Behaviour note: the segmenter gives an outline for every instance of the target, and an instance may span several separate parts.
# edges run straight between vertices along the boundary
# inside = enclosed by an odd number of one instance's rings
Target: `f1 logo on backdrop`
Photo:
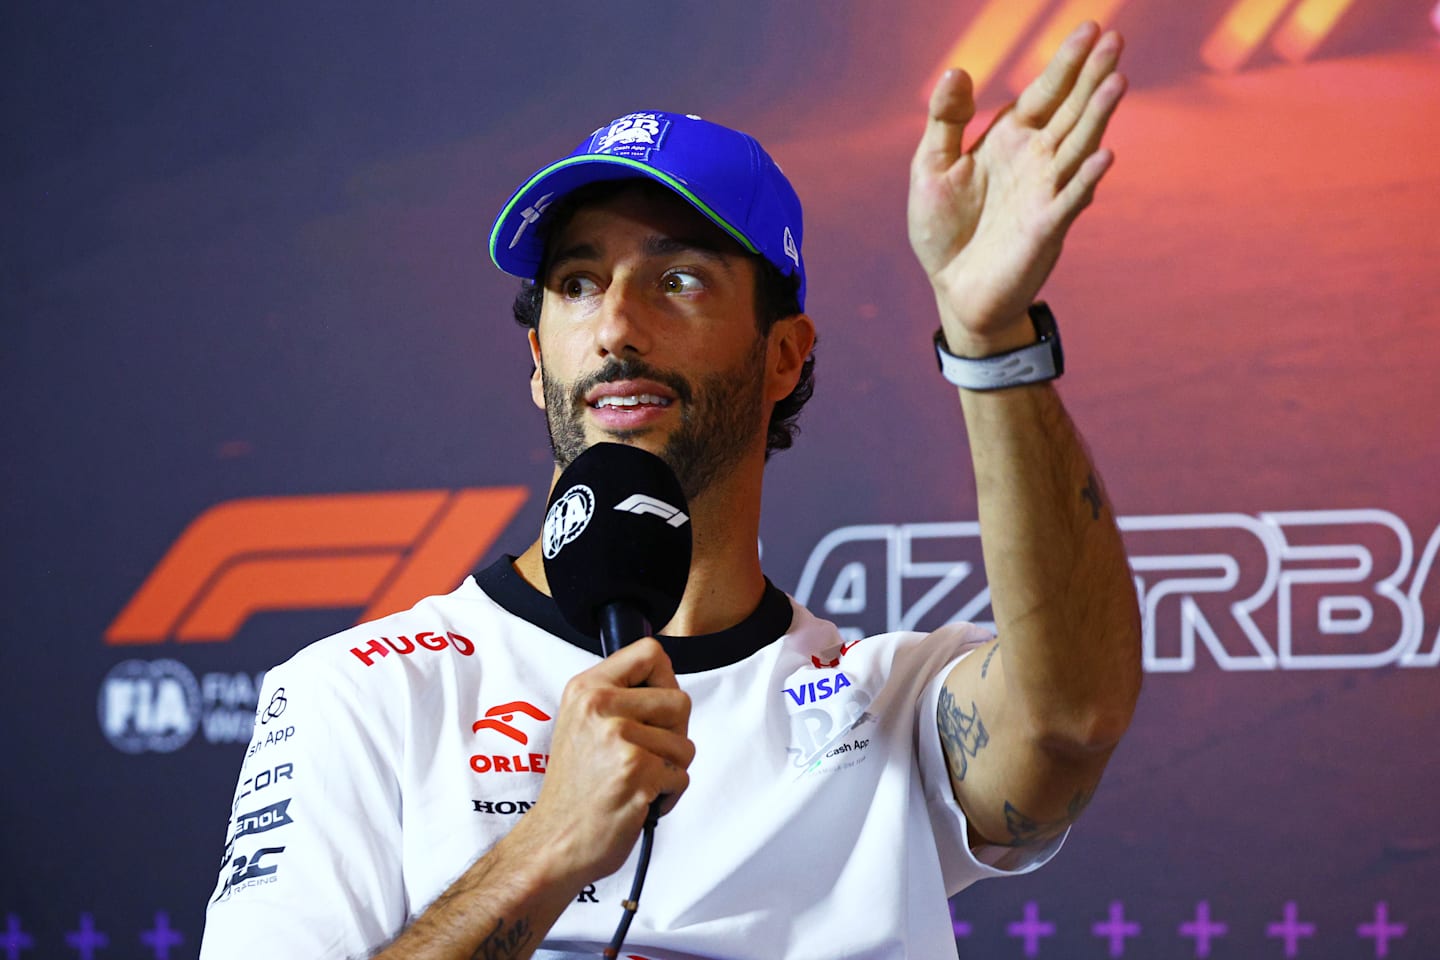
[[[526,487],[480,488],[251,498],[225,502],[210,508],[190,523],[106,631],[105,642],[111,645],[225,641],[234,636],[250,616],[263,611],[363,607],[359,623],[402,610],[428,594],[452,588],[477,562],[529,496]]]

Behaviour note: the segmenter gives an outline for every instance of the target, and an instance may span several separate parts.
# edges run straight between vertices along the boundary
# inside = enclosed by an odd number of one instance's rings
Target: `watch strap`
[[[1064,373],[1064,362],[1058,330],[1053,315],[1045,303],[1036,301],[1027,311],[1037,335],[1037,341],[1033,344],[981,358],[960,357],[947,351],[943,329],[936,331],[934,341],[939,367],[945,379],[961,388],[978,391],[994,390],[1054,380]]]

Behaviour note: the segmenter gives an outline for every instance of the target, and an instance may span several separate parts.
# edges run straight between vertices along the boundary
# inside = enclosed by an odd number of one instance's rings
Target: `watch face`
[[[1054,316],[1044,301],[1037,301],[1029,307],[1027,311],[1039,339],[1043,341],[1058,336],[1058,331]]]
[[[1030,307],[1028,312],[1041,342],[1050,344],[1050,355],[1054,370],[1053,376],[1047,379],[1058,378],[1064,372],[1064,361],[1059,332],[1054,316],[1044,301],[1038,301]]]

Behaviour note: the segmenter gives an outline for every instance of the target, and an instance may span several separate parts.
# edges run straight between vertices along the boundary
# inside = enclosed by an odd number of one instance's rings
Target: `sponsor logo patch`
[[[473,801],[473,812],[484,814],[507,816],[523,814],[533,806],[533,801],[493,801],[477,799]]]
[[[587,153],[626,157],[641,161],[648,160],[652,152],[661,148],[671,122],[652,113],[635,113],[619,118],[593,135]]]
[[[863,756],[845,757],[863,752],[869,744],[869,739],[851,736],[858,728],[876,718],[866,711],[872,700],[871,693],[855,684],[846,673],[838,671],[816,677],[807,667],[779,692],[789,713],[791,736],[787,752],[795,769],[803,776],[824,767],[828,770],[843,769],[863,760]],[[833,762],[844,757],[843,763]]]
[[[280,717],[284,712],[288,703],[284,687],[280,687],[274,692],[262,714],[260,720],[262,725],[268,724],[270,720]]]
[[[287,811],[292,799],[286,799],[253,811],[237,815],[234,839],[253,834],[262,833],[285,826],[294,822]]]
[[[489,729],[498,732],[523,745],[527,745],[529,741],[528,735],[510,724],[517,714],[523,714],[537,721],[543,722],[551,720],[551,716],[526,701],[513,701],[488,709],[483,718],[472,725],[472,732],[477,733],[482,729]]]
[[[260,772],[241,781],[240,789],[232,806],[232,813],[236,810],[241,799],[266,789],[283,781],[294,781],[294,763],[285,762]]]
[[[279,865],[272,859],[268,862],[262,862],[269,858],[273,858],[284,852],[285,846],[259,849],[251,854],[236,856],[231,863],[232,872],[214,902],[219,902],[227,899],[236,891],[265,883],[275,882]]]
[[[475,651],[474,643],[467,638],[452,631],[441,633],[430,631],[422,631],[411,637],[399,634],[393,639],[389,637],[373,638],[364,646],[349,649],[351,653],[368,667],[373,666],[378,659],[382,659],[392,652],[404,656],[414,653],[419,649],[438,651],[450,647],[462,656],[472,656]]]

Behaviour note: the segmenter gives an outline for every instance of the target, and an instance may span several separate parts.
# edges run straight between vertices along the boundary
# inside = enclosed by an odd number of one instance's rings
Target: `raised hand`
[[[1102,135],[1125,90],[1125,78],[1116,71],[1123,44],[1122,37],[1088,22],[1074,30],[1045,69],[968,152],[963,149],[964,130],[976,111],[971,80],[963,70],[947,71],[931,95],[927,124],[911,166],[908,220],[911,243],[936,292],[943,325],[953,351],[977,357],[1022,344],[1033,338],[1026,313],[1057,260],[1069,225],[1091,200],[1096,186],[1113,161],[1112,151],[1099,147]]]

